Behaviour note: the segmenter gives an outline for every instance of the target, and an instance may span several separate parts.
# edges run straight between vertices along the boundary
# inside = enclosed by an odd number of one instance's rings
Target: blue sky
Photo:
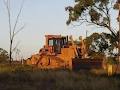
[[[65,7],[71,5],[73,5],[74,1],[75,0],[25,0],[24,6],[20,19],[20,24],[18,25],[22,25],[25,24],[25,27],[23,31],[18,34],[16,38],[15,43],[20,42],[19,46],[18,47],[21,51],[24,57],[28,57],[33,54],[38,52],[40,48],[44,45],[44,39],[45,41],[44,35],[47,34],[55,34],[68,35],[72,35],[76,38],[75,39],[79,36],[85,36],[86,32],[86,30],[89,30],[88,34],[90,34],[90,32],[95,32],[96,30],[96,28],[91,26],[88,28],[85,23],[80,27],[73,28],[72,26],[68,26],[67,27],[66,22],[68,15],[69,14],[65,11]],[[7,17],[5,8],[3,4],[2,0],[0,0],[0,47],[5,49],[8,50],[9,50],[9,37]],[[14,22],[14,16],[16,15],[19,8],[19,6],[22,0],[10,0],[13,2],[12,5],[13,19],[12,19]],[[98,32],[102,31],[100,30],[102,29],[97,29]],[[116,11],[115,14],[117,13]]]

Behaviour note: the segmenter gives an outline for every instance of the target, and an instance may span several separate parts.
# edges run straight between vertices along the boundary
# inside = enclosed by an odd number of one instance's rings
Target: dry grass
[[[119,90],[120,88],[120,78],[119,74],[118,76],[107,77],[106,75],[98,75],[92,74],[89,72],[83,72],[85,73],[78,71],[80,72],[75,72],[67,70],[33,70],[29,67],[23,66],[18,66],[10,67],[2,66],[2,68],[6,67],[5,72],[4,70],[0,71],[0,90],[108,90],[106,89],[113,90]],[[1,65],[0,67],[1,69]]]

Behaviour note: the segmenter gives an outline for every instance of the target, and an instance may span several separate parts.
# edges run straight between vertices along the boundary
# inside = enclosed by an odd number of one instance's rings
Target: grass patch
[[[0,90],[108,90],[106,89],[113,90],[119,90],[120,88],[120,75],[116,76],[109,77],[105,75],[91,74],[91,73],[86,71],[86,72],[81,71],[77,72],[75,72],[67,70],[40,70],[34,69],[28,66],[14,65],[16,66],[8,66],[0,65],[0,69],[1,67],[4,68],[4,67],[7,69],[2,69],[1,68],[2,72],[0,70]]]

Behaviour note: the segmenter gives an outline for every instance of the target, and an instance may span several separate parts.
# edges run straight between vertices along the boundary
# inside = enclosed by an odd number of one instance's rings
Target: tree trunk
[[[10,65],[12,61],[12,45],[13,43],[11,39],[10,41],[10,56],[9,54],[10,60]]]
[[[118,44],[118,60],[120,64],[120,16],[118,13],[118,17],[119,27],[119,38],[118,41],[119,39]],[[120,14],[120,3],[119,5],[119,12]]]

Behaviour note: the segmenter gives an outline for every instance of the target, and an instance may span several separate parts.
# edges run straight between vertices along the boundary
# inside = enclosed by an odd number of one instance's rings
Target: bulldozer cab
[[[68,36],[64,37],[60,35],[48,35],[44,36],[46,37],[46,47],[47,47],[49,52],[56,54],[62,53],[61,52],[61,48],[66,47],[68,43],[68,37],[66,37]]]

